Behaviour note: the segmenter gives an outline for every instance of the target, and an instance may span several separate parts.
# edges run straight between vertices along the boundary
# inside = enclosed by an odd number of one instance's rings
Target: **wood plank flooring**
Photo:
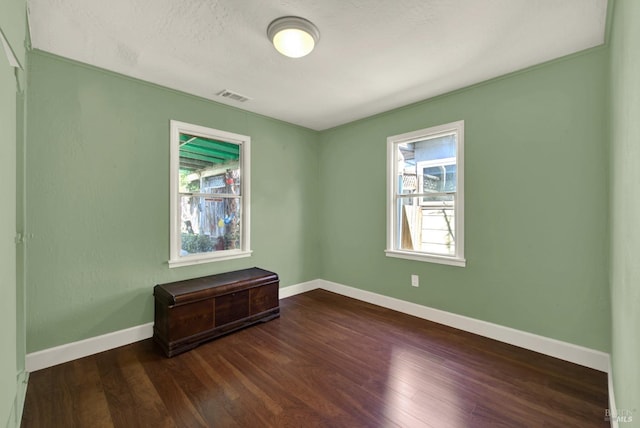
[[[608,427],[604,417],[607,406],[607,374],[320,290],[281,300],[281,318],[222,337],[171,359],[163,357],[150,339],[30,374],[22,427],[40,427],[381,427]]]

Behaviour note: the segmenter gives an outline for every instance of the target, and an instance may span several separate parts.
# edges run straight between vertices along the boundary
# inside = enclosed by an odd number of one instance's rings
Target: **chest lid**
[[[190,279],[183,280],[164,284],[159,284],[154,287],[154,295],[157,300],[169,306],[185,303],[190,303],[196,301],[255,287],[273,283],[279,281],[278,274],[256,267],[246,269]]]

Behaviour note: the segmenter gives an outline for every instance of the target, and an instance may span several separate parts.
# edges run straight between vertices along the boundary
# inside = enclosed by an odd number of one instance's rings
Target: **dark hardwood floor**
[[[607,427],[604,416],[607,405],[607,374],[320,290],[281,300],[281,318],[222,337],[169,360],[148,340],[36,372],[30,375],[22,426],[28,427],[449,427]]]

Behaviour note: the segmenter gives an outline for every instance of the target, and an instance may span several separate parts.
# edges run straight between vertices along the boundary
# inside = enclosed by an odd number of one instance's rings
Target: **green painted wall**
[[[611,290],[612,312],[612,363],[614,378],[616,404],[619,411],[632,411],[633,423],[620,425],[640,427],[640,226],[640,109],[640,63],[640,2],[633,0],[617,0],[615,4],[611,40],[611,217]]]
[[[16,342],[17,338],[16,311],[16,248],[14,240],[16,229],[16,97],[14,69],[8,65],[3,52],[0,61],[0,127],[3,131],[0,140],[0,198],[3,202],[0,206],[0,287],[3,297],[0,301],[0,341],[3,345],[0,349],[0,427],[8,424],[17,391],[16,386]]]
[[[19,170],[16,160],[18,151],[22,146],[22,126],[24,117],[21,108],[19,78],[22,84],[24,75],[10,66],[4,51],[0,46],[0,135],[0,211],[0,291],[2,295],[0,302],[0,396],[0,427],[14,427],[19,426],[21,410],[24,399],[25,385],[22,381],[24,377],[24,337],[24,312],[19,295],[23,289],[19,279],[22,273],[16,268],[19,255],[15,241],[18,219],[21,214],[18,203],[21,196],[17,194],[18,184],[17,176]],[[24,66],[25,60],[23,44],[26,35],[25,8],[25,0],[12,0],[0,3],[0,29],[7,39],[19,62]]]
[[[26,28],[26,0],[2,0],[0,7],[0,27],[8,40],[14,53],[24,69],[26,56],[25,41],[27,29]],[[0,52],[4,57],[4,53],[0,45]],[[5,63],[4,58],[1,63]]]
[[[321,215],[323,255],[322,278],[401,299],[603,351],[609,351],[610,315],[608,285],[608,154],[606,140],[607,50],[601,48],[324,132],[320,144]],[[465,120],[465,232],[467,267],[462,268],[385,257],[386,137],[457,120]],[[420,274],[420,288],[410,287],[410,274]]]
[[[312,131],[34,51],[30,56],[28,106],[29,130],[27,153],[27,220],[32,238],[28,245],[27,350],[31,352],[153,321],[153,284],[256,266],[272,270],[280,274],[282,287],[319,277],[319,248],[316,230],[318,205],[318,134]],[[252,168],[251,235],[253,254],[251,258],[169,269],[169,122],[170,118],[252,136]]]

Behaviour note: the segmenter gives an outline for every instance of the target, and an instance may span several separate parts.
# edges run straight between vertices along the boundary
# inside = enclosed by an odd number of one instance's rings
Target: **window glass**
[[[248,251],[248,214],[244,212],[248,200],[247,193],[248,153],[249,141],[247,137],[207,128],[172,121],[172,159],[177,158],[175,183],[177,188],[177,194],[172,193],[172,199],[177,202],[172,208],[172,251],[170,264],[177,265],[246,255]]]
[[[463,121],[395,136],[388,139],[389,191],[387,255],[459,265],[464,265],[463,248],[463,188],[462,173]]]

